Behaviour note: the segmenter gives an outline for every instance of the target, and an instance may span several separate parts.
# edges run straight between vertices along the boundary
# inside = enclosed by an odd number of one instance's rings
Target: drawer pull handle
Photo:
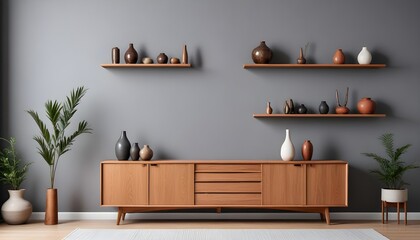
[[[158,164],[149,164],[152,166],[158,166]]]

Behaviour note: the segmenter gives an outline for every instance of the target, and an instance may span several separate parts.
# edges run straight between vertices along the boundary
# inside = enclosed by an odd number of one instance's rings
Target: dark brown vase
[[[359,113],[364,114],[373,114],[375,111],[376,103],[370,98],[363,98],[358,102],[357,106],[357,110],[358,108]]]
[[[300,48],[299,54],[299,58],[297,59],[297,63],[300,64],[304,64],[306,63],[306,59],[304,57],[302,48]]]
[[[157,57],[157,63],[162,64],[166,64],[168,62],[168,58],[166,54],[162,53],[160,53]]]
[[[59,190],[55,189],[48,188],[50,189],[47,189],[46,200],[45,219],[44,223],[46,224],[44,225],[54,225],[58,224],[58,195],[57,191]]]
[[[118,47],[114,47],[113,49],[112,47],[112,64],[119,64],[120,62],[120,49]]]
[[[272,57],[272,52],[270,48],[265,44],[265,41],[262,41],[259,46],[252,50],[252,59],[254,63],[259,64],[267,64],[271,61]]]
[[[138,58],[138,54],[136,50],[134,48],[132,42],[131,44],[130,42],[129,47],[125,53],[124,58],[125,58],[125,62],[129,64],[133,64],[137,63]]]
[[[337,49],[333,57],[333,63],[336,64],[344,64],[345,62],[345,57],[343,51],[342,53],[342,49]]]
[[[305,140],[305,141],[302,146],[302,151],[301,149],[303,160],[308,161],[312,159],[313,151],[313,146],[310,140]]]

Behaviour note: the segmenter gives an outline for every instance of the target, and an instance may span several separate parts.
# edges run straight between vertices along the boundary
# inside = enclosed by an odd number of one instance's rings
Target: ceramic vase
[[[45,215],[44,224],[47,225],[54,225],[58,224],[58,190],[54,188],[54,189],[49,188],[48,190],[47,188],[46,199],[46,204]]]
[[[319,106],[319,113],[322,114],[328,114],[329,112],[329,107],[327,103],[325,102],[327,101],[321,101],[321,102]]]
[[[284,114],[293,114],[294,112],[294,103],[292,99],[289,99],[285,101],[284,107],[283,112],[284,110]]]
[[[133,161],[139,160],[140,154],[139,156],[140,148],[137,142],[135,143],[133,143],[130,149],[130,154],[131,160],[135,160]]]
[[[124,58],[126,63],[129,64],[133,64],[137,63],[138,58],[138,54],[136,50],[134,49],[133,44],[134,43],[130,43],[129,46],[129,47],[125,53]]]
[[[254,63],[259,64],[267,64],[271,61],[272,57],[272,52],[270,48],[266,45],[265,41],[262,41],[259,46],[252,50],[252,59]]]
[[[181,63],[184,64],[188,64],[189,61],[188,58],[187,46],[185,45],[184,45],[182,53],[182,59]]]
[[[342,53],[342,49],[337,49],[334,55],[333,56],[333,63],[336,64],[344,64],[345,62],[345,56],[343,52]]]
[[[291,140],[289,129],[286,129],[286,136],[284,141],[281,147],[280,155],[281,155],[282,160],[287,161],[291,161],[294,159],[295,153],[295,149],[293,144]]]
[[[362,49],[358,55],[357,58],[359,64],[370,64],[372,59],[372,55],[371,54],[368,50],[367,47],[362,47]]]
[[[270,102],[267,102],[266,111],[267,114],[272,114],[273,110],[271,107]]]
[[[304,64],[306,63],[306,59],[304,57],[302,48],[300,48],[299,54],[299,58],[297,59],[297,63],[300,64]]]
[[[150,149],[149,145],[144,145],[144,146],[140,151],[140,156],[142,160],[151,160],[153,156],[153,152],[151,148]]]
[[[120,62],[120,51],[118,47],[114,47],[113,49],[112,47],[112,64],[119,64]]]
[[[130,149],[131,145],[127,137],[126,132],[127,131],[122,131],[121,135],[117,142],[115,146],[115,153],[118,160],[128,160],[128,159],[130,156]]]
[[[307,113],[307,109],[305,105],[303,104],[302,104],[298,107],[297,112],[299,114],[306,114]]]
[[[160,53],[157,57],[157,63],[162,64],[166,64],[168,62],[168,58],[166,54],[164,53]]]
[[[301,151],[303,160],[308,161],[312,159],[313,151],[313,146],[310,140],[305,140],[305,142],[303,143]]]
[[[24,199],[24,195],[25,189],[21,189],[19,190],[8,190],[9,194],[9,199],[2,205],[1,210],[2,216],[4,220],[7,224],[14,225],[26,223],[32,213],[32,206],[30,202]]]
[[[376,103],[370,98],[363,98],[358,102],[357,106],[358,112],[362,114],[373,114],[375,111]]]
[[[350,112],[349,108],[348,108],[344,106],[337,106],[335,109],[336,114],[348,114]]]

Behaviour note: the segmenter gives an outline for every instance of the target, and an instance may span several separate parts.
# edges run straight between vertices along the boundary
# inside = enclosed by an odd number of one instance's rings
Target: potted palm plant
[[[61,156],[69,151],[75,140],[78,136],[84,133],[91,133],[91,129],[86,121],[80,121],[76,129],[73,133],[67,135],[66,130],[70,125],[70,121],[76,112],[76,108],[87,91],[84,87],[78,87],[77,89],[73,89],[65,101],[61,102],[49,100],[45,103],[46,114],[51,124],[50,128],[41,120],[37,112],[30,110],[27,111],[36,123],[41,133],[32,138],[38,143],[38,152],[49,166],[50,180],[50,187],[47,191],[47,197],[44,223],[47,225],[54,225],[58,223],[58,205],[57,190],[54,185],[58,163]]]
[[[9,199],[2,205],[1,212],[4,219],[6,223],[11,224],[23,224],[28,220],[32,213],[32,206],[30,202],[24,199],[23,194],[24,196],[25,189],[20,189],[20,186],[25,179],[28,168],[31,163],[22,164],[20,160],[16,154],[15,145],[16,141],[15,138],[11,137],[10,140],[2,138],[0,139],[7,142],[8,146],[3,148],[0,152],[0,181],[10,186],[9,193]]]
[[[409,184],[403,180],[404,174],[409,170],[414,169],[420,167],[413,164],[406,164],[404,160],[401,159],[402,155],[411,147],[411,144],[407,144],[397,148],[394,147],[394,139],[392,133],[386,133],[378,137],[384,147],[386,152],[387,157],[383,157],[377,154],[373,153],[361,153],[368,157],[372,158],[379,164],[379,168],[375,170],[371,170],[371,174],[372,173],[378,176],[380,181],[384,184],[384,188],[381,189],[381,197],[382,201],[391,202],[406,202],[408,198],[408,190],[404,187]]]

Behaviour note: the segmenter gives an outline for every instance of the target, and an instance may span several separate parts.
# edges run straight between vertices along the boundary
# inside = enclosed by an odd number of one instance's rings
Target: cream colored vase
[[[394,189],[383,189],[382,187],[381,192],[381,199],[382,201],[398,203],[396,202],[406,202],[408,199],[408,189],[400,189],[402,190]]]
[[[9,194],[9,198],[2,206],[1,211],[3,218],[7,224],[13,225],[26,223],[32,213],[32,207],[31,203],[23,198],[25,189],[21,189],[19,190],[8,190]]]
[[[294,160],[295,153],[295,149],[290,136],[289,129],[286,129],[286,136],[284,141],[281,147],[280,155],[281,155],[282,160],[286,161],[290,161]]]

